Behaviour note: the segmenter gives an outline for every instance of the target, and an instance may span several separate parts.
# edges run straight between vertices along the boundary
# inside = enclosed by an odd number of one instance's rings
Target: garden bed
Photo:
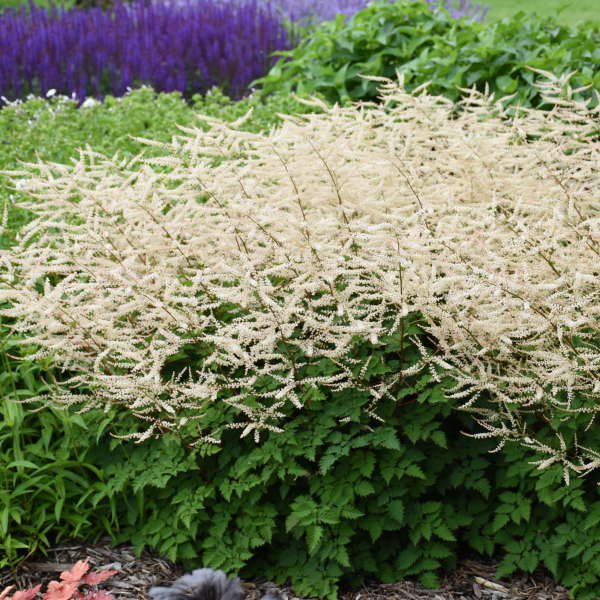
[[[110,591],[117,600],[151,600],[147,590],[152,586],[168,584],[183,574],[184,570],[167,559],[147,552],[137,558],[131,546],[125,545],[113,548],[107,540],[102,540],[96,545],[75,542],[50,549],[47,557],[36,557],[22,564],[16,572],[12,573],[8,569],[0,570],[0,590],[9,585],[15,585],[17,589],[24,589],[58,578],[60,572],[71,568],[76,561],[88,558],[93,570],[113,569],[119,571],[103,587]],[[499,580],[494,577],[496,562],[479,558],[462,559],[454,574],[443,579],[439,589],[428,589],[411,582],[371,585],[356,591],[340,594],[341,600],[458,600],[462,599],[513,600],[566,600],[568,596],[566,590],[552,581],[545,570],[539,569],[533,574],[523,573]],[[267,592],[276,593],[284,600],[303,600],[295,597],[292,589],[265,581],[245,582],[246,600],[258,600]]]

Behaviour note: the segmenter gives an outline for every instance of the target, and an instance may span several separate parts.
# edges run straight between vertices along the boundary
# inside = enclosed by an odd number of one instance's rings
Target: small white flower
[[[20,179],[15,182],[15,187],[17,190],[21,190],[25,188],[26,184],[26,180],[24,179]]]
[[[56,89],[52,88],[53,89],[49,89],[46,93],[46,97],[49,98],[53,97],[56,93]]]
[[[100,103],[92,97],[89,97],[82,103],[81,108],[86,108],[95,106]]]

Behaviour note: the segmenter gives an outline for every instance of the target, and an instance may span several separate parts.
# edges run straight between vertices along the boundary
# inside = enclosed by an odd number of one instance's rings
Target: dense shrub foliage
[[[100,529],[113,534],[115,543],[133,543],[137,548],[152,547],[189,568],[202,564],[283,582],[290,579],[298,595],[332,597],[339,586],[357,586],[372,579],[392,582],[406,575],[434,587],[441,571],[452,568],[465,549],[504,557],[497,576],[544,566],[579,599],[593,600],[600,581],[599,557],[600,503],[594,482],[577,479],[565,488],[560,467],[537,471],[522,448],[511,446],[504,453],[488,454],[495,444],[488,440],[474,442],[459,432],[474,432],[472,420],[444,398],[445,383],[435,384],[427,374],[408,376],[398,390],[399,403],[386,400],[378,407],[385,424],[370,418],[364,410],[371,398],[364,390],[308,391],[303,413],[287,411],[285,434],[268,434],[260,445],[223,428],[234,415],[218,406],[209,406],[205,418],[222,431],[222,446],[207,444],[191,450],[172,434],[137,445],[105,435],[107,427],[117,434],[130,432],[137,424],[130,418],[97,412],[78,416],[57,412],[23,413],[3,425],[3,433],[19,432],[18,443],[2,443],[3,455],[22,452],[20,460],[35,462],[4,467],[7,473],[22,470],[22,484],[3,488],[3,510],[9,506],[8,535],[1,538],[3,552],[18,540],[34,551],[33,541],[64,539],[80,534],[91,540]],[[418,314],[408,318],[404,339],[397,335],[384,338],[377,348],[367,342],[354,344],[352,354],[364,368],[362,384],[373,387],[403,364],[410,366],[419,360],[420,350],[410,338],[429,344]],[[21,522],[13,515],[28,488],[39,509]],[[313,375],[333,373],[337,367],[329,360],[318,359],[310,367]],[[206,356],[201,353],[186,358],[189,364],[200,368]],[[66,459],[57,465],[51,458],[63,444]],[[64,507],[60,521],[55,519],[54,504]],[[17,556],[16,549],[3,556],[5,565]],[[19,377],[26,377],[32,363],[25,365]],[[5,402],[4,411],[15,411],[15,406]],[[67,497],[63,505],[61,489],[64,482]],[[40,391],[32,377],[32,394]]]
[[[504,453],[488,454],[495,442],[467,439],[461,432],[475,432],[471,419],[443,396],[449,381],[436,384],[428,373],[408,376],[398,386],[396,400],[384,399],[377,407],[384,424],[367,415],[372,398],[369,392],[404,365],[416,365],[421,353],[411,338],[429,343],[418,314],[408,317],[404,333],[382,338],[377,346],[357,341],[352,350],[363,388],[341,390],[309,389],[300,397],[305,407],[301,414],[286,407],[284,433],[267,433],[260,446],[226,429],[234,412],[213,404],[207,408],[204,419],[221,432],[222,446],[207,444],[192,450],[171,434],[133,447],[129,442],[104,437],[86,458],[104,472],[105,483],[101,506],[109,499],[116,508],[120,532],[114,541],[133,543],[139,550],[149,545],[190,568],[204,564],[251,577],[272,579],[281,583],[291,580],[297,595],[333,599],[339,586],[355,588],[371,580],[393,582],[408,576],[434,588],[442,571],[454,569],[457,559],[469,550],[503,557],[497,576],[502,577],[519,569],[530,572],[543,565],[578,599],[593,600],[600,583],[600,503],[595,482],[576,479],[566,488],[558,465],[542,471],[530,464],[526,450],[512,445]],[[329,359],[315,359],[306,369],[314,376],[336,374],[337,366]],[[191,352],[181,362],[201,369],[207,354]],[[114,424],[117,433],[128,433],[134,423]],[[266,377],[256,388],[271,389],[273,384]],[[195,435],[192,427],[182,435]]]
[[[6,326],[1,326],[0,334],[3,341],[0,350],[0,481],[0,568],[13,566],[31,554],[59,541],[81,535],[91,539],[96,533],[111,531],[112,520],[110,510],[98,510],[94,496],[102,490],[102,473],[85,459],[94,441],[102,435],[107,424],[106,416],[98,415],[92,419],[54,409],[32,412],[15,402],[32,397],[48,389],[46,382],[53,378],[50,360],[26,361],[27,348],[21,348],[14,341],[8,339]]]
[[[0,313],[16,319],[13,328],[41,346],[37,356],[53,355],[61,366],[79,372],[68,383],[89,386],[91,394],[75,394],[67,387],[50,396],[51,401],[87,408],[121,406],[148,424],[145,432],[132,434],[138,440],[196,422],[199,440],[215,437],[203,421],[206,402],[221,402],[239,411],[238,427],[258,440],[263,431],[282,431],[280,410],[289,403],[301,410],[300,390],[317,385],[336,390],[356,386],[355,377],[344,357],[354,335],[376,342],[388,332],[384,319],[393,318],[392,332],[402,327],[402,317],[419,309],[439,346],[436,353],[424,352],[417,369],[443,368],[456,383],[448,398],[458,399],[484,429],[477,436],[497,438],[501,446],[514,440],[537,453],[541,467],[561,464],[567,485],[571,474],[587,473],[598,466],[598,449],[586,442],[598,395],[596,319],[600,305],[593,283],[597,271],[593,190],[600,142],[593,140],[598,110],[570,100],[552,112],[531,109],[517,120],[507,120],[500,105],[474,91],[457,115],[449,100],[425,94],[415,96],[388,81],[383,105],[342,108],[322,106],[326,114],[287,118],[281,127],[267,135],[237,131],[239,124],[203,117],[213,126],[208,130],[188,128],[170,143],[147,142],[166,151],[165,157],[124,161],[85,151],[74,165],[35,164],[14,174],[28,193],[18,205],[36,215],[7,250],[0,251],[1,300],[12,303]],[[202,371],[171,370],[167,364],[189,347],[208,348],[211,354]],[[338,360],[340,372],[331,377],[301,376],[302,354]],[[526,425],[525,414],[535,414],[554,428],[554,438],[546,439]],[[374,407],[412,369],[372,390]],[[540,84],[543,94],[556,103],[567,79]],[[279,383],[270,392],[256,393],[257,377],[269,376]],[[241,370],[235,380],[219,371],[224,365]],[[491,411],[479,402],[488,393],[496,407]]]
[[[498,572],[499,578],[520,569],[531,572],[542,564],[579,599],[593,599],[600,582],[600,544],[600,504],[594,482],[577,480],[565,488],[560,467],[537,471],[522,448],[511,446],[505,453],[489,454],[494,442],[474,443],[460,432],[474,432],[472,421],[444,398],[445,383],[436,384],[428,373],[407,377],[398,388],[397,400],[383,400],[377,408],[384,425],[367,415],[372,399],[368,388],[376,388],[402,364],[415,365],[421,356],[417,345],[398,334],[384,338],[377,348],[365,342],[355,344],[352,354],[363,377],[364,389],[307,390],[300,397],[305,407],[301,413],[286,408],[284,433],[267,433],[261,445],[224,429],[221,448],[209,444],[188,450],[171,436],[133,447],[121,441],[103,442],[89,458],[104,470],[108,490],[117,497],[122,530],[117,542],[132,541],[140,549],[148,544],[189,567],[204,564],[259,578],[267,577],[282,583],[290,579],[297,595],[333,599],[340,585],[356,587],[370,580],[392,582],[407,577],[418,578],[425,586],[437,587],[440,572],[453,569],[458,558],[468,549],[504,557]],[[233,415],[214,405],[207,408],[205,418],[221,431]],[[314,376],[336,374],[337,366],[330,360],[320,358],[307,367]],[[406,334],[428,343],[415,318],[407,321]],[[201,367],[203,356],[196,354],[185,362]],[[273,385],[264,379],[265,390]]]
[[[395,3],[374,2],[347,21],[341,18],[322,24],[292,50],[280,53],[282,57],[265,77],[256,82],[265,94],[277,90],[292,90],[302,93],[320,92],[331,102],[377,99],[377,82],[363,79],[358,75],[394,77],[397,70],[404,74],[407,89],[412,90],[429,81],[429,92],[456,100],[461,94],[457,87],[468,88],[474,86],[482,92],[486,86],[499,97],[514,94],[511,103],[523,106],[546,107],[538,89],[532,85],[534,75],[527,66],[552,72],[556,75],[577,70],[572,82],[573,89],[589,85],[600,91],[600,52],[597,42],[600,35],[600,27],[591,23],[582,24],[575,30],[562,26],[553,19],[530,19],[522,12],[512,18],[486,25],[464,19],[456,21],[444,10],[432,12],[422,3],[402,0]],[[576,98],[589,98],[592,93],[588,90],[577,93]]]

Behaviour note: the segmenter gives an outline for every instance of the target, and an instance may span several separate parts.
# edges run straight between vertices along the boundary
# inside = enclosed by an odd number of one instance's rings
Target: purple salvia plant
[[[19,11],[9,10],[0,15],[0,95],[12,99],[31,93],[43,95],[50,89],[69,96],[74,93],[81,102],[88,96],[123,95],[129,87],[147,83],[159,91],[179,91],[185,95],[205,92],[216,84],[233,98],[241,97],[251,81],[265,74],[276,59],[269,56],[273,51],[290,49],[292,41],[273,7],[258,0],[238,0],[234,3],[221,3],[210,0],[195,0],[179,4],[176,8],[163,3],[152,4],[137,0],[131,4],[118,3],[107,13],[98,8],[65,10],[54,8],[49,11],[33,6]]]

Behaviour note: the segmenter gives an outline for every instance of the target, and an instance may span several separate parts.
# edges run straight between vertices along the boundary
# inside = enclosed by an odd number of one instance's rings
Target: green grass
[[[578,22],[584,20],[600,23],[600,0],[481,0],[491,7],[486,22],[494,21],[514,15],[519,12],[534,13],[544,17],[553,16],[559,23],[573,26]],[[565,10],[557,14],[562,6],[566,6]]]

